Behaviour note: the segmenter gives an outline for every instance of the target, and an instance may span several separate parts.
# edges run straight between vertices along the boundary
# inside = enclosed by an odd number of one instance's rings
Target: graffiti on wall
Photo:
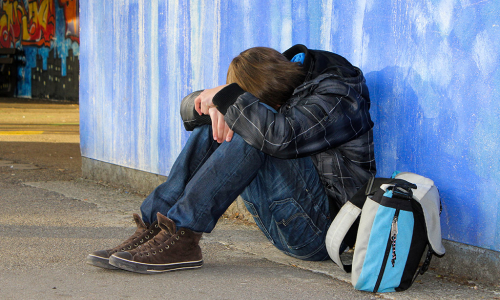
[[[47,66],[45,70],[43,67],[43,58],[38,54],[36,58],[36,66],[31,69],[31,89],[32,97],[39,98],[50,98],[64,100],[78,100],[79,84],[79,62],[78,57],[74,56],[72,50],[70,49],[65,61],[66,65],[66,76],[61,75],[63,61],[55,51],[51,50],[47,58]]]
[[[50,47],[50,41],[54,38],[56,25],[55,22],[55,9],[53,0],[29,0],[26,8],[23,1],[3,0],[2,11],[0,11],[0,30],[1,34],[0,41],[1,46],[6,48],[11,47],[15,47],[18,41],[23,45],[32,45]]]
[[[49,98],[63,100],[78,100],[79,64],[79,0],[0,0],[0,48],[18,48],[24,53],[25,66],[18,66],[17,95],[38,98]]]
[[[66,28],[65,33],[66,38],[68,38],[78,43],[79,43],[79,27],[80,29],[79,20],[79,0],[58,0],[60,6],[64,8],[65,24]]]

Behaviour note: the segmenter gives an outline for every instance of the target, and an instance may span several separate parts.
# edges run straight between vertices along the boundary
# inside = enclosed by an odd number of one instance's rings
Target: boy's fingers
[[[227,136],[229,129],[229,128],[227,124],[227,123],[224,124],[224,128],[223,139],[225,140]]]
[[[225,136],[225,127],[227,126],[224,119],[222,114],[219,114],[221,113],[217,111],[218,119],[218,137],[217,141],[220,143],[224,140]],[[216,110],[215,107],[214,109]]]
[[[209,114],[211,118],[212,125],[212,129],[213,139],[216,140],[217,140],[218,134],[217,129],[218,131],[218,120],[216,110],[209,110]]]
[[[200,116],[202,114],[201,107],[201,98],[199,94],[195,99],[194,103],[195,105],[195,109]]]
[[[229,130],[226,136],[226,142],[230,142],[232,140],[234,133],[234,131],[230,129]]]

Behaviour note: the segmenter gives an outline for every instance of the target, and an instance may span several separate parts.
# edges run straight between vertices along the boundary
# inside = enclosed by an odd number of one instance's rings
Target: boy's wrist
[[[220,112],[224,115],[226,114],[227,110],[237,99],[241,95],[246,92],[236,83],[233,83],[228,85],[222,89],[216,94],[214,96],[212,100],[214,104]]]

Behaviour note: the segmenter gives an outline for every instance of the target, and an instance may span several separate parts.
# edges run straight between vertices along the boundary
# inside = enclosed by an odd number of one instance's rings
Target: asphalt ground
[[[305,262],[288,257],[274,248],[254,225],[231,219],[221,219],[212,233],[204,235],[201,241],[205,265],[199,269],[152,275],[144,275],[118,270],[106,270],[88,265],[84,261],[87,253],[116,245],[134,231],[131,213],[136,212],[144,196],[127,190],[81,179],[81,161],[78,138],[78,106],[70,104],[14,103],[0,100],[0,299],[134,299],[138,298],[223,299],[371,299],[379,298],[400,299],[500,299],[500,292],[493,288],[430,271],[419,277],[410,290],[401,293],[375,294],[355,291],[350,284],[349,277],[331,262]]]

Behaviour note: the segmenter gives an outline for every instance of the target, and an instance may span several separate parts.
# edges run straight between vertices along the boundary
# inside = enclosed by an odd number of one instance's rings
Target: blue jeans
[[[258,226],[272,243],[283,252],[294,257],[307,260],[323,260],[328,258],[325,243],[326,234],[331,221],[329,215],[328,199],[311,158],[289,159],[280,159],[269,156],[247,144],[239,135],[235,134],[231,142],[218,143],[212,139],[211,126],[200,126],[194,130],[173,166],[167,181],[156,188],[145,200],[140,207],[144,222],[151,223],[155,221],[157,212],[164,214],[175,222],[178,228],[183,227],[200,232],[211,232],[220,217],[239,194],[242,196],[249,211],[253,216]]]

